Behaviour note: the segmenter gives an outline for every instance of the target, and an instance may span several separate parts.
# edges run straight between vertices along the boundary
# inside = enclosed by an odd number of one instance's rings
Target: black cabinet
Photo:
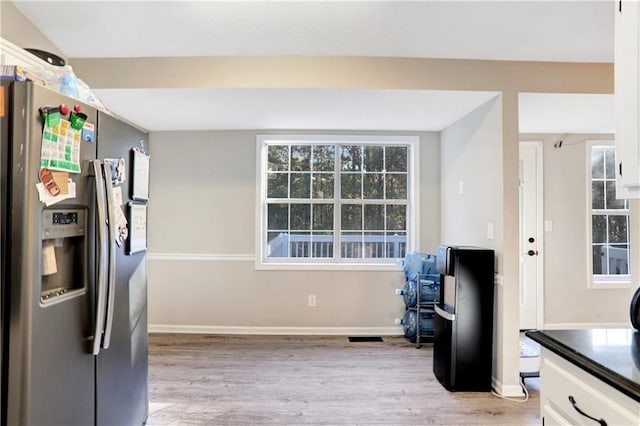
[[[471,247],[438,246],[437,268],[441,275],[441,289],[439,301],[434,307],[434,374],[444,387],[453,391],[490,391],[492,386],[492,371],[495,256],[493,250]]]

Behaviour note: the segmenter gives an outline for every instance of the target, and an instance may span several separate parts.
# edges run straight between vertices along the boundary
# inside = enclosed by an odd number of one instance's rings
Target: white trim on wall
[[[517,385],[505,385],[494,376],[492,379],[492,389],[499,395],[505,397],[513,398],[524,397],[525,395],[521,386]]]
[[[219,261],[223,262],[236,261],[243,261],[252,262],[256,259],[254,254],[211,254],[205,253],[201,254],[195,253],[149,253],[146,257],[150,260],[184,261]]]
[[[545,323],[543,327],[544,330],[551,330],[574,329],[591,329],[598,328],[596,329],[619,328],[629,328],[631,324],[627,323],[618,323],[609,322],[605,323]]]
[[[149,324],[149,333],[173,333],[196,334],[251,335],[302,335],[369,336],[403,336],[403,329],[401,326],[387,327],[264,327],[234,326],[210,326],[188,325]]]
[[[262,270],[325,270],[329,271],[333,270],[344,271],[363,271],[402,272],[403,268],[401,264],[381,264],[377,265],[357,264],[326,264],[322,265],[314,264],[275,264],[265,265],[255,269]],[[245,255],[241,254],[177,253],[149,253],[147,257],[149,261],[175,261],[190,262],[194,261],[201,262],[255,262],[256,256],[252,254]]]

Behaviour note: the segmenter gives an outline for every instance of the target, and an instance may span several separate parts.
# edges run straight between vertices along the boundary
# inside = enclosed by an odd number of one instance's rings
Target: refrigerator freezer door
[[[54,216],[44,214],[45,209],[36,191],[42,155],[43,123],[38,114],[39,107],[77,103],[72,100],[47,89],[28,83],[14,83],[13,96],[14,101],[11,170],[11,224],[7,244],[11,247],[9,277],[11,327],[9,331],[7,424],[14,425],[59,424],[88,426],[94,422],[95,394],[94,380],[95,362],[90,352],[92,329],[92,305],[94,273],[93,227],[94,207],[93,189],[86,170],[70,175],[76,187],[76,197],[56,204],[55,208],[67,207],[87,212],[87,234],[79,238],[86,249],[78,255],[81,261],[73,263],[75,271],[62,276],[74,277],[71,292],[56,296],[57,289],[49,290],[44,301],[41,292],[45,279],[53,283],[64,264],[57,264],[58,272],[43,277],[42,268],[43,237],[42,228],[44,219]],[[86,163],[96,156],[95,144],[80,142],[80,163]],[[83,106],[89,122],[96,123],[97,113],[90,106]],[[62,242],[67,243],[70,238],[64,238]]]
[[[113,316],[109,348],[101,350],[97,358],[97,409],[96,422],[98,426],[117,425],[142,425],[148,416],[148,390],[147,309],[146,252],[139,252],[129,256],[125,254],[125,245],[115,247],[115,287],[113,309]],[[130,149],[139,146],[141,140],[147,141],[146,134],[111,117],[100,113],[98,120],[98,159],[125,159],[125,171],[131,172]],[[129,186],[133,177],[128,175],[121,185],[122,199],[125,206],[129,199]]]

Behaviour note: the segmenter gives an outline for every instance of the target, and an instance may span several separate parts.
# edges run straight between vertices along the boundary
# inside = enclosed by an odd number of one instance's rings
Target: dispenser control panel
[[[43,216],[42,239],[60,238],[82,236],[86,235],[86,219],[87,211],[85,208],[73,209],[44,209]]]
[[[71,212],[54,212],[52,215],[52,224],[57,225],[63,225],[78,224],[78,211],[73,211]]]

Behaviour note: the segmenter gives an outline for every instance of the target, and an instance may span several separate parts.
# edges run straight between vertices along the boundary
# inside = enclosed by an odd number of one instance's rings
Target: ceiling
[[[544,1],[341,1],[139,1],[30,1],[13,1],[15,6],[69,58],[290,55],[368,56],[589,62],[611,62],[613,58],[613,8],[610,0]],[[495,95],[487,92],[439,92],[408,90],[306,89],[256,89],[100,89],[95,92],[114,112],[149,130],[232,129],[441,130]],[[609,104],[605,94],[584,103],[576,96],[573,101],[546,100],[557,113],[549,117],[570,116],[593,131]],[[521,120],[531,132],[542,129],[564,132],[563,122],[544,123],[529,114],[546,111],[544,94],[536,97],[521,97]],[[610,131],[612,123],[602,123],[602,131]],[[69,17],[89,17],[75,20],[69,25]],[[580,130],[581,126],[574,122],[571,127]],[[167,108],[178,113],[166,114]]]

